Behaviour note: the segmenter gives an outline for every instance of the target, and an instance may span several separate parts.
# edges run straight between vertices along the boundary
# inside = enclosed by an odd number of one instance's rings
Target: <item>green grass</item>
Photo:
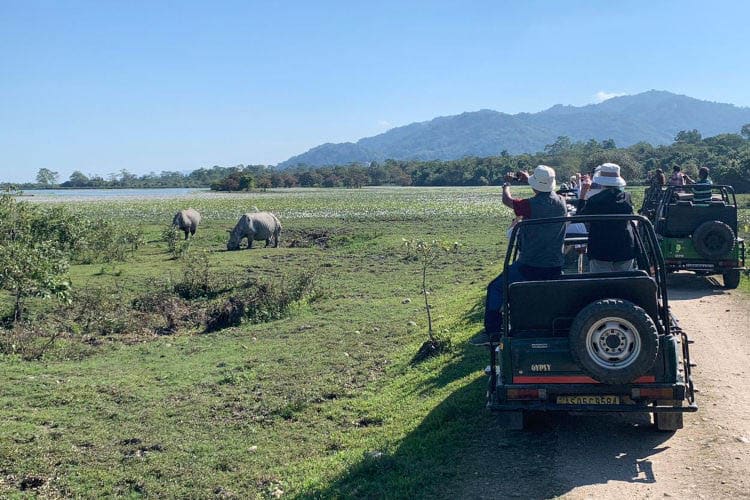
[[[159,234],[177,206],[193,205],[204,212],[205,221],[190,251],[208,250],[215,271],[269,277],[306,270],[314,272],[321,297],[296,307],[288,318],[264,324],[246,325],[208,335],[186,332],[166,337],[111,339],[98,347],[79,351],[64,341],[41,362],[25,362],[7,355],[0,366],[0,496],[22,495],[21,486],[38,477],[44,484],[30,491],[46,496],[265,497],[280,489],[290,496],[392,495],[423,494],[434,489],[434,471],[451,471],[450,462],[404,475],[399,470],[432,461],[432,453],[412,437],[444,401],[462,393],[463,402],[448,413],[470,421],[484,420],[482,378],[485,353],[466,351],[463,342],[480,328],[472,309],[482,298],[485,285],[500,269],[501,246],[497,243],[510,216],[494,190],[378,190],[278,193],[264,195],[263,208],[281,211],[285,241],[327,230],[328,246],[225,252],[226,230],[247,205],[262,205],[245,197],[170,201],[70,204],[71,209],[136,220],[145,228],[147,244],[127,263],[74,266],[70,273],[74,287],[119,287],[136,296],[154,283],[178,277],[182,265],[168,255]],[[464,245],[458,255],[442,257],[428,278],[436,330],[456,346],[452,352],[414,366],[410,360],[426,337],[426,320],[419,293],[418,263],[403,258],[402,238],[457,240]],[[456,421],[437,428],[426,444],[461,431]],[[383,483],[382,467],[391,468]]]
[[[316,273],[319,298],[296,306],[289,317],[268,323],[242,326],[208,334],[186,331],[170,336],[141,336],[107,339],[99,347],[77,347],[76,342],[63,341],[42,361],[28,363],[7,355],[0,362],[0,498],[38,494],[45,497],[272,497],[282,491],[289,497],[417,497],[450,496],[450,483],[462,469],[478,466],[477,443],[490,431],[501,445],[507,439],[484,409],[485,351],[467,346],[465,341],[480,329],[479,309],[487,282],[500,271],[510,211],[501,206],[497,188],[378,189],[358,190],[301,190],[179,200],[69,204],[72,209],[131,220],[144,226],[147,243],[129,262],[72,267],[70,275],[75,288],[118,286],[133,296],[182,273],[180,262],[171,258],[159,236],[177,208],[194,205],[205,217],[191,251],[209,250],[211,266],[218,273],[272,277],[304,270]],[[402,238],[433,239],[462,242],[459,254],[443,256],[429,273],[428,283],[437,333],[452,342],[453,351],[415,365],[410,361],[426,337],[426,319],[421,303],[418,264],[403,257]],[[328,246],[225,252],[226,230],[252,205],[278,212],[284,226],[282,241],[304,238],[305,234],[328,231]],[[35,477],[44,483],[27,491],[20,490]],[[513,446],[522,446],[527,437],[516,437]]]

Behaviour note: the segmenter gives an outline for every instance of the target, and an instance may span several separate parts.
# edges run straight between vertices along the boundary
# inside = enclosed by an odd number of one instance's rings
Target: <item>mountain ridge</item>
[[[314,167],[387,160],[450,160],[468,156],[494,156],[504,151],[514,154],[538,152],[562,135],[576,141],[613,139],[618,146],[627,146],[644,141],[655,145],[670,144],[678,131],[697,129],[705,136],[731,132],[738,133],[743,124],[750,123],[750,107],[741,107],[731,104],[708,101],[660,90],[651,90],[638,94],[613,97],[600,103],[577,106],[557,104],[539,112],[510,114],[485,108],[453,115],[439,116],[429,120],[393,128],[383,133],[353,142],[322,144],[280,163],[279,168],[305,165]]]

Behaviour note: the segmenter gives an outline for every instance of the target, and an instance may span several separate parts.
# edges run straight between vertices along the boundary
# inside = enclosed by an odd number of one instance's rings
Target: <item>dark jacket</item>
[[[588,256],[592,259],[613,262],[629,260],[635,258],[635,245],[630,222],[624,221],[608,221],[606,222],[592,222],[589,227]],[[586,200],[579,203],[578,215],[584,215],[633,214],[633,207],[630,194],[616,189],[606,189]]]

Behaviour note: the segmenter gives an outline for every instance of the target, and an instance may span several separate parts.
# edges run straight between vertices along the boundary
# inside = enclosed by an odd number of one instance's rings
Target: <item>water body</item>
[[[66,201],[79,200],[83,201],[127,199],[164,199],[190,197],[207,193],[209,190],[205,188],[149,188],[145,189],[61,189],[27,190],[23,191],[22,198],[28,198],[34,201]]]

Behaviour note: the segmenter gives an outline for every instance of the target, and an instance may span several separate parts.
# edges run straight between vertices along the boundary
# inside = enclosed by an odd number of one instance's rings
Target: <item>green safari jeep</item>
[[[713,185],[711,200],[704,202],[694,201],[693,185],[679,187],[671,186],[661,191],[656,207],[652,214],[657,236],[668,272],[687,270],[703,275],[722,274],[725,288],[734,289],[739,285],[741,272],[745,267],[745,248],[744,241],[738,234],[737,210],[736,197],[732,187],[724,185]]]
[[[485,371],[488,376],[487,407],[500,417],[501,425],[513,429],[523,429],[525,414],[536,411],[589,412],[630,412],[652,414],[658,430],[673,431],[683,427],[683,413],[696,411],[689,350],[689,339],[669,310],[665,265],[652,224],[647,218],[637,215],[597,215],[523,220],[512,229],[505,260],[506,269],[516,260],[520,252],[517,235],[527,227],[542,224],[609,222],[630,225],[636,240],[636,270],[607,273],[583,273],[572,270],[553,280],[509,283],[505,272],[502,333],[499,339],[479,335],[472,343],[489,347],[490,364]],[[581,245],[581,237],[565,238],[565,245]]]

